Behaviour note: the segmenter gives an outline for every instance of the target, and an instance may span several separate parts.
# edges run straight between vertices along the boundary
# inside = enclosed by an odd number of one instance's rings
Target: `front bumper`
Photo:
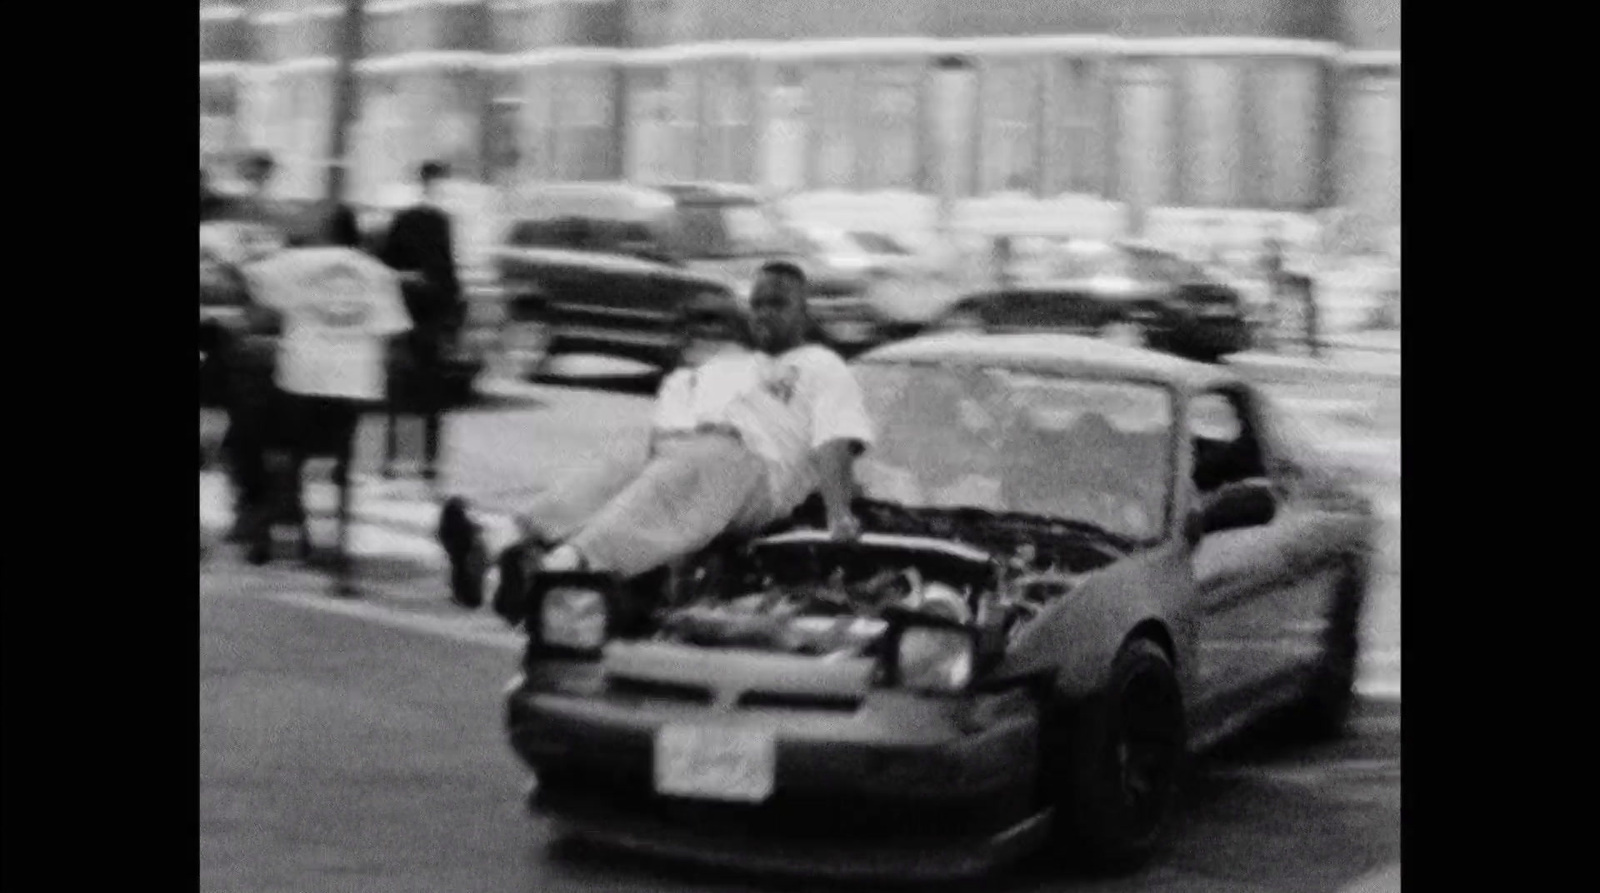
[[[1037,715],[1025,695],[997,696],[982,704],[948,702],[891,692],[875,693],[855,709],[725,709],[710,705],[614,703],[603,697],[537,692],[526,686],[509,695],[507,720],[512,747],[539,779],[529,807],[553,818],[569,833],[622,848],[672,858],[762,871],[846,878],[903,877],[930,879],[979,875],[1020,857],[1039,845],[1051,821],[1037,804]],[[654,735],[666,723],[759,724],[773,731],[777,742],[773,794],[760,804],[716,802],[660,795],[654,791]]]

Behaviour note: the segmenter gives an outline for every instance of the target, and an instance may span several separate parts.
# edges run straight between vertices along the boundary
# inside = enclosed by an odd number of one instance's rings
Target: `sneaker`
[[[470,518],[467,503],[457,496],[447,500],[442,509],[438,534],[450,563],[451,571],[451,600],[466,609],[476,609],[482,606],[484,584],[487,568],[486,554],[479,525]]]
[[[523,540],[502,551],[498,562],[499,578],[492,600],[492,610],[513,628],[517,628],[526,618],[528,613],[527,597],[535,575],[539,570],[548,546],[536,540]]]

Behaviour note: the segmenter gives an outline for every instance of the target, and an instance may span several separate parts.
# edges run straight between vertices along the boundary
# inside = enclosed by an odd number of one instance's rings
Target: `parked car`
[[[752,188],[708,183],[645,184],[592,182],[554,184],[531,191],[507,227],[497,259],[500,285],[507,303],[505,342],[523,372],[536,368],[546,357],[567,353],[590,352],[621,356],[666,368],[676,363],[678,342],[668,325],[683,302],[697,295],[716,294],[745,303],[761,264],[782,258],[799,264],[812,280],[813,309],[830,332],[850,337],[855,331],[844,324],[867,312],[858,299],[864,282],[855,276],[838,276],[818,248],[798,236]]]
[[[509,744],[537,777],[529,807],[577,837],[669,857],[764,870],[922,880],[980,873],[1042,847],[1109,865],[1133,866],[1150,855],[1168,824],[1184,759],[1274,711],[1291,710],[1309,734],[1337,735],[1349,715],[1376,522],[1371,505],[1282,426],[1272,404],[1227,368],[1076,336],[942,333],[878,348],[852,364],[881,436],[859,463],[861,538],[833,542],[815,502],[753,542],[706,551],[667,578],[620,581],[585,573],[543,575],[530,585],[522,673],[506,690]]]
[[[1133,242],[1073,241],[1046,262],[1045,276],[983,288],[962,297],[942,312],[937,325],[997,332],[1043,330],[1102,335],[1127,344],[1149,347],[1207,363],[1250,349],[1254,342],[1252,313],[1238,290],[1175,254]]]

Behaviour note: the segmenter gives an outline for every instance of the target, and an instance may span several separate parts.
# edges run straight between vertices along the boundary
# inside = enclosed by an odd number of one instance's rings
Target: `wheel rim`
[[[502,339],[502,358],[506,374],[510,377],[521,378],[531,374],[547,357],[550,339],[547,327],[539,322],[519,322],[508,327]]]
[[[1145,337],[1142,327],[1135,323],[1117,323],[1109,326],[1105,329],[1104,338],[1112,343],[1132,347],[1140,347],[1145,345]]]
[[[1168,676],[1152,668],[1133,675],[1122,689],[1119,730],[1113,745],[1115,763],[1123,798],[1134,824],[1141,834],[1153,831],[1163,817],[1169,793],[1176,780],[1178,757],[1183,746],[1181,708],[1176,688]]]

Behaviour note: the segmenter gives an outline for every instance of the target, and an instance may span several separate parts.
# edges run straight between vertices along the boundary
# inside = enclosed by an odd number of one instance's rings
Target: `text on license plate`
[[[667,726],[660,729],[655,740],[654,771],[656,791],[665,795],[744,802],[762,802],[770,796],[774,787],[776,745],[772,734],[760,730],[693,726]]]

